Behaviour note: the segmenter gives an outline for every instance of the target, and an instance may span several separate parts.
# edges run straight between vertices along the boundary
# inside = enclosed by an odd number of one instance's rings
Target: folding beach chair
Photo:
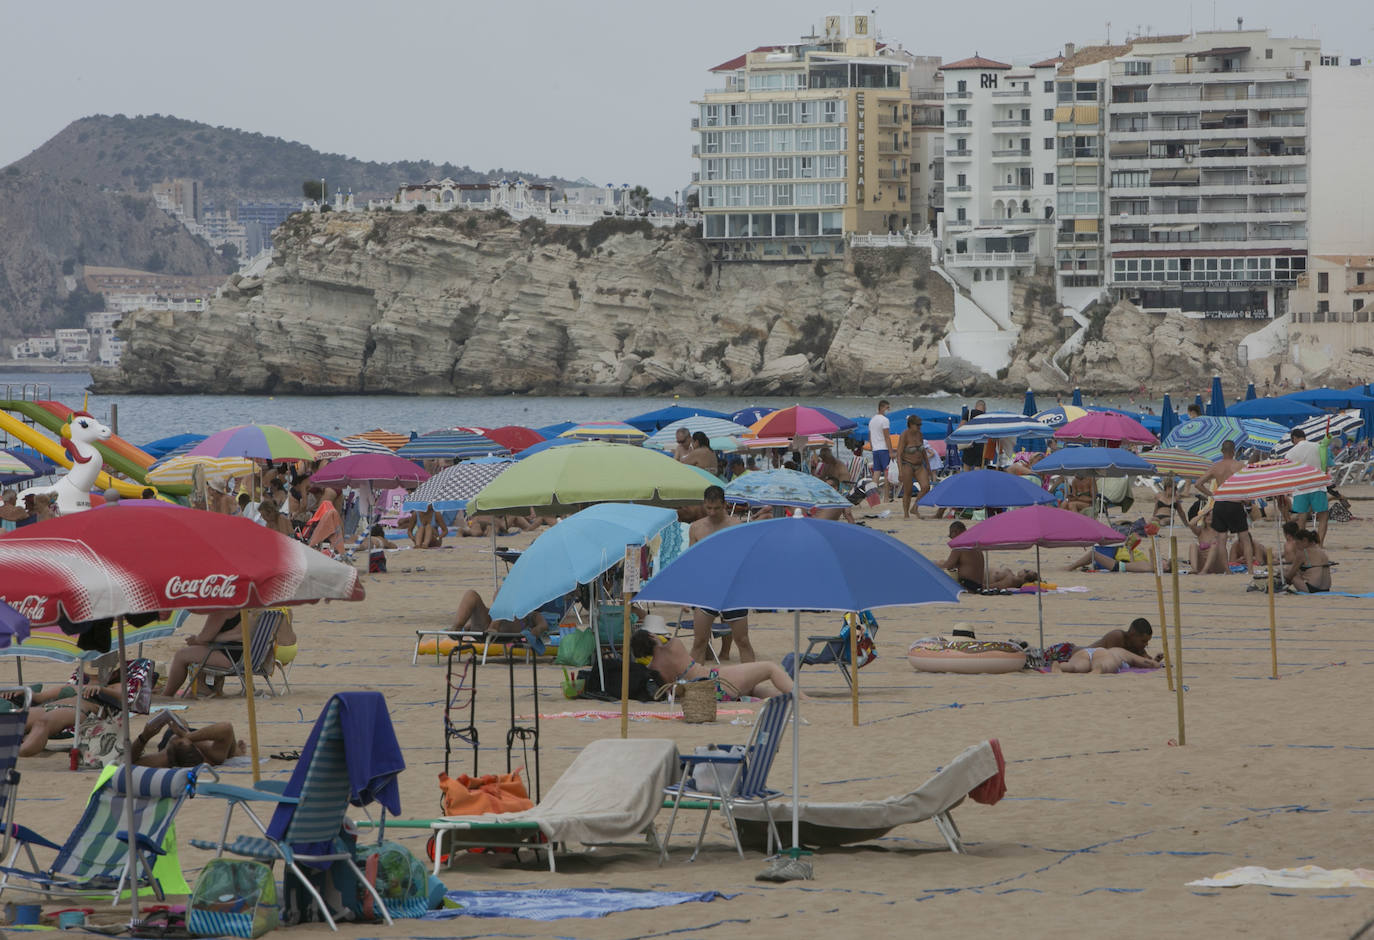
[[[17,692],[19,701],[12,704],[10,710],[0,713],[0,859],[9,858],[20,778],[17,768],[19,752],[24,736],[33,692],[27,687],[2,687],[0,693],[7,694]]]
[[[844,615],[844,626],[839,634],[827,636],[808,636],[808,646],[801,658],[800,665],[836,664],[848,687],[853,687],[853,677],[850,670],[851,651],[850,634],[854,614]],[[876,658],[874,645],[879,627],[877,620],[870,611],[863,611],[859,616],[859,632],[857,643],[859,650],[859,669]],[[792,654],[788,654],[783,661],[783,668],[795,678],[792,663]]]
[[[195,791],[198,774],[215,772],[205,764],[195,768],[164,769],[133,767],[133,791],[126,791],[124,769],[115,767],[91,796],[82,815],[64,844],[57,845],[21,825],[13,826],[13,845],[0,872],[0,894],[9,887],[50,897],[60,895],[84,895],[112,890],[111,905],[117,904],[131,878],[134,885],[151,887],[159,900],[163,897],[160,881],[152,874],[156,859],[164,854],[164,841],[180,807]],[[126,792],[131,792],[135,824],[135,872],[131,877],[126,830]],[[40,869],[33,852],[34,845],[58,851],[57,858],[48,869]],[[14,867],[21,852],[27,857],[30,869]]]
[[[272,863],[279,858],[307,889],[332,929],[338,929],[323,897],[298,863],[344,863],[371,895],[386,924],[392,924],[391,914],[376,889],[355,863],[350,846],[335,839],[342,833],[349,802],[360,806],[377,799],[394,812],[400,811],[395,778],[404,767],[383,696],[376,692],[350,692],[333,695],[317,720],[290,780],[279,791],[272,781],[261,781],[255,789],[213,783],[202,786],[198,795],[220,798],[228,802],[219,841],[191,840],[194,846]],[[242,835],[228,842],[229,827],[235,808],[241,806],[261,836]],[[274,803],[276,810],[266,825],[252,808],[252,802]]]
[[[259,611],[249,632],[249,661],[252,674],[265,680],[270,694],[277,695],[270,679],[276,667],[275,654],[277,633],[283,621],[289,615],[283,608],[269,608]],[[243,646],[241,642],[209,643],[209,651],[199,667],[197,674],[198,679],[234,676],[246,690],[244,682]],[[227,667],[212,665],[208,659],[216,652],[223,652],[231,665]]]
[[[678,811],[685,799],[690,802],[689,808],[706,810],[691,861],[699,854],[712,810],[718,807],[728,823],[737,850],[741,858],[745,856],[734,814],[737,806],[762,805],[772,827],[771,801],[784,794],[767,787],[767,778],[777,752],[792,706],[791,695],[778,695],[768,700],[758,714],[753,734],[742,754],[731,754],[729,746],[718,746],[717,753],[682,755],[683,769],[679,783],[664,788],[665,796],[672,798],[673,810],[662,844],[660,864],[667,859],[669,842]],[[715,768],[720,792],[700,788],[699,781],[689,782],[703,764]],[[778,838],[775,826],[769,837],[769,852]]]
[[[555,871],[555,853],[566,852],[568,844],[601,845],[616,843],[644,834],[655,848],[660,847],[652,821],[663,804],[662,793],[677,764],[677,748],[673,740],[610,738],[591,742],[536,806],[523,812],[461,817],[444,817],[427,821],[434,834],[434,869],[436,876],[446,856],[443,848],[515,846],[546,852],[550,872]]]

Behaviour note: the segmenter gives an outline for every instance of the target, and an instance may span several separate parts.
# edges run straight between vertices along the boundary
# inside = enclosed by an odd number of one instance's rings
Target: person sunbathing
[[[747,695],[762,698],[791,694],[793,690],[793,683],[781,666],[775,663],[757,660],[745,663],[710,668],[697,663],[682,642],[676,639],[664,640],[646,630],[637,630],[631,636],[631,656],[636,659],[650,658],[650,668],[659,674],[665,683],[703,679],[721,679],[733,686],[739,696]]]
[[[18,756],[29,757],[42,753],[50,740],[73,728],[76,722],[76,709],[74,702],[79,698],[76,686],[69,684],[32,684],[30,706]],[[103,711],[118,711],[122,690],[119,683],[104,687],[88,684],[80,693],[82,715],[93,715]],[[17,689],[0,696],[0,711],[9,711],[19,707],[22,701],[22,693]]]
[[[458,604],[453,623],[450,628],[454,635],[493,634],[512,635],[526,633],[541,640],[548,633],[548,626],[540,611],[536,610],[520,620],[492,620],[488,606],[476,591],[470,589],[465,591]],[[542,642],[534,644],[542,648]]]
[[[232,724],[228,722],[219,722],[192,731],[174,712],[162,711],[147,722],[144,728],[131,743],[130,757],[137,766],[162,768],[193,767],[202,764],[220,765],[233,756],[241,756],[247,752],[247,744],[236,737]],[[156,732],[164,727],[168,729],[157,749],[149,752],[147,746]]]
[[[1285,569],[1285,579],[1289,586],[1290,593],[1319,593],[1330,592],[1332,583],[1331,570],[1334,564],[1322,546],[1318,532],[1311,530],[1301,530],[1295,537],[1296,559]]]
[[[1131,668],[1154,669],[1161,667],[1161,663],[1153,659],[1136,654],[1124,648],[1083,647],[1076,649],[1067,662],[1053,664],[1051,671],[1069,673],[1115,674]]]
[[[1038,584],[1040,580],[1039,573],[1032,569],[1025,569],[1013,570],[1007,567],[1000,567],[992,570],[988,578],[988,587],[997,590],[1017,590],[1028,584]]]
[[[1137,656],[1149,657],[1148,644],[1152,637],[1153,627],[1147,618],[1135,618],[1126,630],[1116,629],[1109,631],[1098,640],[1085,648],[1123,649]],[[1157,661],[1162,660],[1162,654],[1158,654],[1153,658]]]
[[[1096,545],[1066,569],[1072,571],[1093,569],[1103,571],[1134,572],[1152,572],[1154,568],[1145,549],[1141,547],[1144,539],[1138,534],[1132,533],[1121,547],[1106,545]],[[1169,571],[1169,563],[1166,558],[1162,570]]]

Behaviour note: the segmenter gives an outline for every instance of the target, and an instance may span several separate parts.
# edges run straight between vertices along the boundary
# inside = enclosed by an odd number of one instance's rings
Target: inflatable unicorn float
[[[81,411],[72,414],[61,428],[61,443],[72,461],[72,468],[53,484],[30,487],[22,491],[21,496],[32,494],[48,494],[57,513],[62,515],[91,509],[90,494],[102,469],[103,461],[94,443],[112,438],[112,431],[87,412]]]

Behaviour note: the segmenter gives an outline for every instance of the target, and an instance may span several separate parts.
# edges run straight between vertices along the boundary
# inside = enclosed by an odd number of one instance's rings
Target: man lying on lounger
[[[661,641],[659,637],[645,630],[636,630],[631,637],[631,656],[637,660],[650,657],[650,669],[658,673],[666,684],[680,680],[722,679],[735,688],[741,696],[747,695],[763,698],[789,694],[793,691],[793,682],[777,663],[758,661],[709,668],[695,662],[682,642],[675,639]]]

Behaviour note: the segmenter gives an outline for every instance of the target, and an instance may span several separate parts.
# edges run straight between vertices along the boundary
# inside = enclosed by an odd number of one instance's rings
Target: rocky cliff
[[[1079,325],[1060,317],[1048,271],[1014,282],[1012,307],[1020,334],[1009,369],[990,377],[937,352],[954,316],[954,288],[932,270],[925,249],[856,249],[840,259],[791,263],[719,263],[690,229],[656,230],[644,222],[610,219],[587,228],[520,223],[488,213],[371,213],[295,215],[278,234],[275,258],[261,279],[232,281],[203,313],[142,312],[126,318],[120,330],[128,343],[120,368],[94,373],[101,392],[140,392],[485,394],[518,392],[574,394],[875,394],[942,390],[1017,394],[1028,386],[1053,392],[1074,383],[1098,392],[1203,385],[1216,373],[1240,380],[1234,348],[1249,326],[1146,315],[1126,304],[1096,311],[1081,350],[1063,361],[1068,379],[1050,360]]]

